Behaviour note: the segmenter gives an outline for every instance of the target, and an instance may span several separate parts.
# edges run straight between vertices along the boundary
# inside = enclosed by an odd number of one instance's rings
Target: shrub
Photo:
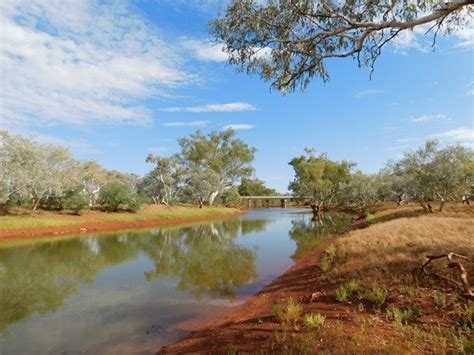
[[[142,206],[142,202],[139,196],[134,193],[127,185],[120,183],[115,182],[109,184],[102,188],[99,194],[98,202],[106,212],[115,212],[122,208],[123,209],[131,211],[136,211]]]
[[[342,285],[337,289],[336,294],[336,298],[339,302],[343,302],[347,300],[351,295],[359,289],[359,287],[356,281],[352,280],[343,285]]]
[[[326,319],[327,318],[319,313],[310,313],[305,315],[304,319],[304,323],[307,328],[316,329],[321,328],[324,324]]]
[[[323,272],[324,272],[328,271],[334,258],[336,254],[337,250],[334,244],[331,244],[326,250],[322,260],[321,259],[320,267]]]
[[[364,289],[362,292],[362,297],[366,300],[372,303],[378,309],[384,305],[387,301],[388,300],[389,292],[384,286],[380,286],[376,285],[375,287]]]
[[[416,305],[410,305],[404,309],[402,309],[394,308],[387,311],[389,318],[393,319],[393,320],[396,325],[406,325],[412,320],[419,317],[420,313],[419,307]]]
[[[273,307],[273,312],[275,316],[279,319],[283,326],[287,326],[292,325],[296,330],[297,326],[297,322],[301,315],[303,309],[302,305],[297,302],[292,296],[285,303],[277,302]]]
[[[374,224],[376,219],[374,215],[370,213],[366,213],[365,216],[365,220],[368,225],[370,225]]]
[[[88,203],[86,198],[82,192],[81,189],[76,189],[68,192],[63,202],[63,205],[65,209],[71,210],[74,214],[79,215],[80,215],[81,210],[88,206]]]

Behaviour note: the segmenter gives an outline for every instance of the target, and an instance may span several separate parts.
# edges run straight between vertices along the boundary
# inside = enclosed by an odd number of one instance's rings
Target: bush
[[[321,259],[320,267],[323,272],[324,272],[328,271],[330,267],[334,257],[335,257],[337,250],[334,244],[331,244],[325,252],[325,254],[322,260]]]
[[[72,211],[75,215],[80,215],[81,210],[88,206],[88,203],[86,198],[82,192],[81,189],[75,189],[67,193],[63,203],[64,208]]]
[[[410,305],[404,309],[402,309],[394,308],[387,311],[389,318],[393,319],[394,323],[397,325],[406,325],[412,320],[419,317],[420,315],[420,311],[418,306],[416,305]]]
[[[359,287],[356,281],[352,280],[343,285],[342,285],[337,289],[336,294],[336,298],[339,302],[343,302],[347,300],[351,295],[359,289]]]
[[[321,328],[324,324],[326,319],[327,318],[319,313],[310,313],[305,315],[304,319],[304,323],[307,328],[316,329]]]
[[[298,328],[297,324],[298,320],[302,313],[303,309],[302,305],[295,300],[295,299],[291,297],[285,302],[277,302],[273,307],[273,313],[280,321],[285,327],[289,326],[293,326],[296,330]]]
[[[134,212],[138,210],[141,206],[142,202],[141,198],[130,189],[127,185],[120,183],[111,183],[102,188],[99,194],[98,203],[105,211],[110,212],[115,212],[122,209]]]
[[[377,285],[373,287],[368,289],[363,290],[362,295],[363,298],[368,301],[372,303],[376,308],[376,309],[380,309],[387,301],[389,296],[389,292],[385,287]]]
[[[365,220],[368,225],[371,225],[375,223],[376,219],[374,215],[370,213],[366,213],[365,216]]]

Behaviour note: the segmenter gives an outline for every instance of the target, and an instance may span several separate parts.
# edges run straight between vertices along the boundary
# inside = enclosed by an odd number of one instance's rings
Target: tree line
[[[4,213],[17,206],[56,211],[70,210],[77,214],[85,208],[113,211],[121,210],[137,211],[143,203],[171,205],[178,203],[192,203],[201,207],[217,203],[224,205],[238,205],[242,196],[265,196],[278,194],[275,190],[266,187],[264,182],[253,177],[254,170],[252,166],[256,149],[236,137],[236,132],[232,130],[204,134],[199,131],[178,140],[180,152],[167,157],[150,154],[145,160],[153,167],[144,177],[105,169],[96,162],[76,160],[66,148],[38,143],[32,139],[13,135],[0,130],[0,210]],[[438,209],[442,211],[446,202],[463,199],[466,204],[473,193],[474,175],[474,154],[472,149],[459,145],[449,145],[442,148],[437,141],[429,141],[417,150],[406,152],[399,161],[391,161],[377,174],[367,174],[355,169],[356,164],[346,161],[333,161],[325,154],[319,154],[313,149],[306,149],[303,155],[293,158],[289,163],[294,170],[295,176],[288,189],[301,201],[308,203],[316,214],[337,205],[354,205],[365,212],[370,204],[393,201],[399,205],[404,202],[414,202],[420,204],[426,212],[433,212],[432,202],[440,203]]]
[[[85,208],[113,211],[124,210],[137,211],[144,202],[168,205],[185,202],[195,203],[201,207],[205,205],[212,205],[217,201],[222,204],[231,205],[238,204],[239,194],[238,183],[242,182],[241,193],[255,193],[257,189],[265,188],[263,182],[251,178],[253,171],[252,165],[256,149],[237,138],[235,131],[228,130],[205,135],[199,131],[178,140],[181,152],[168,157],[149,155],[145,161],[153,165],[152,170],[142,178],[137,175],[108,170],[102,167],[96,161],[82,161],[75,159],[68,149],[52,145],[41,144],[30,138],[12,135],[5,131],[0,131],[0,210],[4,213],[17,206],[56,211],[70,210],[78,214]]]
[[[461,145],[450,145],[443,147],[436,141],[427,141],[425,145],[413,151],[406,152],[401,160],[388,162],[385,168],[375,174],[365,174],[359,170],[354,171],[355,164],[347,161],[338,162],[329,159],[326,154],[316,154],[315,149],[306,149],[305,154],[291,160],[289,164],[294,168],[295,178],[289,185],[289,189],[297,196],[308,201],[314,212],[318,213],[335,205],[354,205],[364,211],[372,204],[391,201],[399,205],[404,202],[418,203],[427,212],[433,212],[433,202],[439,203],[438,211],[442,211],[447,201],[462,201],[469,204],[469,198],[474,194],[474,153],[472,149]]]

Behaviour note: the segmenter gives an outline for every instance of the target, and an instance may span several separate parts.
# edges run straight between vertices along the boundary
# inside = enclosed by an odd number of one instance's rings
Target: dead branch
[[[470,287],[468,278],[468,274],[465,268],[461,262],[455,260],[455,258],[461,259],[469,261],[468,257],[454,253],[447,253],[449,254],[431,255],[427,255],[428,260],[422,265],[420,272],[426,275],[432,275],[444,280],[458,287],[460,286],[458,282],[449,278],[436,274],[427,272],[426,268],[432,261],[444,258],[447,258],[448,262],[447,267],[450,268],[454,268],[458,270],[461,281],[463,293],[462,292],[461,296],[469,300],[474,300],[474,289]]]

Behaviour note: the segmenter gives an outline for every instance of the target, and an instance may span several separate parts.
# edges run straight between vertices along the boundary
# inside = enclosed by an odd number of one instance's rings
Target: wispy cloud
[[[474,140],[474,129],[470,128],[462,127],[456,129],[452,129],[447,131],[432,135],[432,137],[437,138],[442,138],[451,140],[456,141],[463,141],[465,142]]]
[[[135,10],[124,1],[114,0],[105,3],[96,1],[60,1],[21,0],[17,1],[2,1],[0,5],[0,18],[2,29],[0,33],[0,78],[3,87],[15,88],[11,90],[0,90],[0,112],[4,125],[37,125],[48,123],[121,122],[146,123],[151,122],[151,114],[140,101],[145,98],[169,95],[170,90],[194,80],[194,76],[181,69],[181,58],[166,42],[154,27],[150,26]]]
[[[208,125],[209,123],[209,121],[173,121],[171,122],[165,122],[161,124],[162,126],[169,127],[203,127]]]
[[[224,130],[230,129],[235,130],[246,130],[254,128],[254,125],[248,124],[230,124],[223,127]]]
[[[425,115],[421,115],[414,117],[411,118],[410,121],[415,123],[432,121],[435,120],[446,120],[450,118],[447,115],[443,114],[423,114]]]
[[[366,90],[360,91],[354,94],[355,97],[357,98],[361,98],[372,95],[380,94],[384,93],[384,90],[376,89],[370,89]]]
[[[228,60],[228,55],[224,50],[225,48],[223,44],[214,43],[209,41],[203,41],[186,38],[182,38],[181,45],[191,53],[191,55],[199,60],[206,61],[223,62]]]
[[[211,112],[229,112],[248,111],[252,111],[257,110],[257,106],[244,102],[232,102],[234,103],[214,104],[210,104],[199,106],[177,107],[171,107],[163,109],[163,111],[170,112],[190,112],[194,113]]]

